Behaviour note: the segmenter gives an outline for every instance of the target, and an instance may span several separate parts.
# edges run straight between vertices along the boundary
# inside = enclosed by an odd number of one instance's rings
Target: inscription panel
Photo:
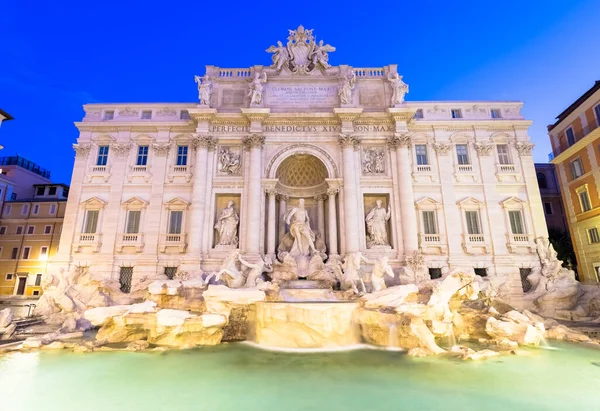
[[[265,92],[265,106],[300,106],[304,107],[317,106],[333,106],[338,104],[337,86],[331,85],[267,85]]]

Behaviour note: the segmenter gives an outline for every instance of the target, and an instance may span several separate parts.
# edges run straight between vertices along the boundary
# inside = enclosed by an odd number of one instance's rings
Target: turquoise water
[[[512,410],[600,410],[600,350],[565,344],[558,345],[558,350],[529,349],[527,356],[501,357],[481,362],[469,362],[438,358],[410,358],[402,353],[372,350],[333,353],[297,354],[268,352],[239,344],[227,344],[221,346],[192,350],[155,353],[104,352],[88,354],[57,352],[14,353],[0,357],[0,409],[9,411],[26,410],[108,410],[112,411],[129,410],[211,410],[277,411],[313,410],[359,410],[363,411],[396,410]]]

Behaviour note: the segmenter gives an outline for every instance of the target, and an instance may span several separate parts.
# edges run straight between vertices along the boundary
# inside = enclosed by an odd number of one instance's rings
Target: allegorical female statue
[[[347,75],[340,79],[338,90],[338,94],[340,97],[340,103],[343,105],[348,105],[352,104],[352,90],[354,89],[356,81],[356,73],[353,71],[351,71],[350,75]]]
[[[262,72],[263,76],[261,78],[260,73],[256,72],[254,78],[251,83],[249,88],[248,97],[250,97],[250,106],[258,106],[262,104],[263,98],[263,88],[264,90],[263,84],[267,82],[267,76],[266,72]]]
[[[217,245],[230,246],[237,247],[238,243],[237,229],[239,222],[239,217],[234,208],[234,201],[228,201],[227,206],[222,210],[220,215],[214,228],[218,231],[219,235]]]
[[[210,106],[210,99],[212,94],[213,88],[212,83],[207,75],[203,76],[205,77],[195,76],[195,80],[198,85],[199,100],[201,105]]]
[[[388,206],[387,212],[382,206],[382,200],[376,200],[376,206],[372,208],[365,218],[368,233],[367,240],[367,247],[371,248],[375,246],[387,246],[389,245],[386,225],[391,216],[391,208]]]
[[[388,80],[391,84],[392,90],[391,106],[393,107],[398,104],[402,104],[404,101],[405,95],[409,92],[409,88],[407,84],[403,82],[402,77],[397,73],[392,74],[391,72],[388,76]]]

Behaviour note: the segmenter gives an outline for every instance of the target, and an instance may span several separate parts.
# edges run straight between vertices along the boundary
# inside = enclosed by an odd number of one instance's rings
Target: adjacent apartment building
[[[562,232],[568,232],[569,230],[567,221],[563,205],[558,177],[555,165],[546,163],[536,163],[535,168],[547,225],[549,230],[554,230]]]
[[[582,282],[600,282],[600,276],[600,149],[600,79],[587,91],[558,116],[555,123],[547,127],[553,149],[553,158],[551,162],[556,165],[573,244],[577,257],[579,277]]]

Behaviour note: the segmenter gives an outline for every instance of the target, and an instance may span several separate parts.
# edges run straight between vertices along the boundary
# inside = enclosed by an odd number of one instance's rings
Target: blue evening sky
[[[535,121],[529,132],[535,144],[535,161],[544,163],[551,150],[545,128],[558,114],[600,78],[600,0],[408,1],[313,2],[309,1],[227,1],[205,2],[198,0],[159,1],[113,0],[92,1],[80,0],[8,0],[2,3],[0,15],[0,107],[14,116],[15,120],[2,124],[0,142],[5,148],[0,155],[22,155],[51,170],[54,181],[69,183],[74,155],[71,145],[79,134],[73,123],[83,117],[82,104],[98,102],[194,102],[198,97],[193,75],[203,74],[205,64],[226,67],[246,67],[257,64],[270,65],[270,57],[264,50],[279,40],[285,41],[288,28],[295,28],[300,24],[313,29],[317,37],[338,48],[329,58],[333,65],[346,64],[358,67],[375,67],[395,63],[411,89],[406,100],[520,100],[525,102],[524,116]]]

